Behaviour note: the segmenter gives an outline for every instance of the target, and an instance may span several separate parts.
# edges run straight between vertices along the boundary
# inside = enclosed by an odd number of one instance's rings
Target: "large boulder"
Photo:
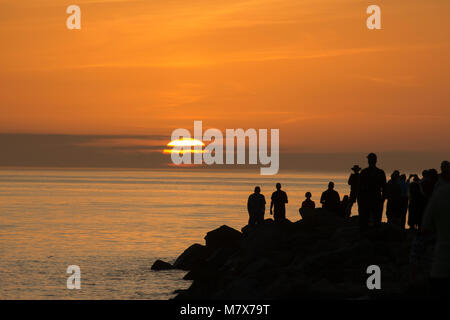
[[[235,279],[235,281],[227,282],[223,288],[219,288],[217,291],[212,293],[211,298],[215,300],[245,300],[258,299],[260,292],[258,287],[259,283],[256,279],[249,277],[245,277],[243,278]]]
[[[220,248],[214,251],[206,260],[207,263],[212,266],[216,268],[219,268],[224,265],[227,261],[236,251],[234,248],[230,247],[223,247],[225,248]]]
[[[315,209],[313,208],[301,208],[300,207],[299,212],[303,220],[305,220],[313,218],[315,213]]]
[[[407,237],[406,231],[394,225],[386,223],[382,223],[378,228],[373,228],[368,231],[366,235],[370,240],[375,241],[394,242],[398,242],[403,240]]]
[[[243,242],[240,247],[245,251],[245,254],[257,255],[264,254],[271,250],[277,250],[288,244],[289,240],[296,234],[295,224],[286,219],[280,222],[275,222],[269,218],[263,224],[249,227],[249,226],[243,228]]]
[[[206,247],[214,250],[227,247],[232,248],[236,248],[240,245],[242,238],[242,233],[228,226],[224,225],[210,232],[209,231],[205,237]]]
[[[203,263],[211,252],[211,251],[203,245],[199,244],[193,244],[182,253],[175,261],[173,266],[177,269],[187,270],[191,270],[198,265]]]
[[[267,258],[263,257],[262,259],[258,259],[253,261],[246,265],[240,273],[241,276],[250,276],[271,268],[274,266],[274,263]]]
[[[173,267],[170,263],[157,259],[153,264],[151,268],[151,270],[159,271],[160,270],[169,270],[173,269]]]
[[[214,279],[214,278],[218,276],[217,272],[218,271],[211,267],[207,264],[202,264],[195,267],[190,271],[183,277],[184,280],[188,280],[209,281]]]

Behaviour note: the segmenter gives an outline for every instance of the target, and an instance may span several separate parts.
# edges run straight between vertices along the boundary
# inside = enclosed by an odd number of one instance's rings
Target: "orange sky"
[[[137,135],[170,135],[174,127],[192,128],[194,120],[203,120],[203,128],[279,128],[281,148],[288,151],[307,152],[326,152],[380,150],[404,150],[421,151],[449,149],[450,123],[450,18],[450,2],[445,0],[360,1],[356,0],[169,0],[136,1],[127,0],[0,0],[0,132]],[[65,28],[67,6],[75,3],[82,8],[82,31],[70,31]],[[366,6],[377,3],[382,9],[382,30],[366,30]]]

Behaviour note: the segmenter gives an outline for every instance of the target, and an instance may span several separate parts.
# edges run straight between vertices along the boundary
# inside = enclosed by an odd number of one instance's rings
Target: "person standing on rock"
[[[355,165],[350,169],[354,172],[349,176],[348,183],[350,187],[349,208],[346,209],[351,213],[351,210],[354,204],[357,200],[358,190],[359,190],[360,178],[360,171],[361,169],[359,165]]]
[[[387,200],[386,212],[387,222],[394,225],[400,225],[401,217],[401,200],[402,192],[400,182],[400,172],[396,169],[391,175],[391,179],[387,182],[385,195]]]
[[[413,178],[413,180],[410,184],[409,189],[410,198],[409,207],[408,224],[411,229],[420,229],[421,224],[424,210],[426,206],[427,200],[421,189],[420,178],[415,174],[409,176]]]
[[[259,186],[255,186],[254,193],[249,196],[247,204],[247,207],[249,215],[249,220],[248,224],[250,225],[261,224],[264,222],[264,217],[266,201],[264,195],[260,194],[261,190]]]
[[[442,161],[441,166],[441,173],[435,185],[434,190],[436,190],[442,186],[450,183],[450,162],[448,161]]]
[[[400,209],[400,228],[403,229],[405,228],[407,212],[408,211],[409,199],[409,191],[410,179],[407,180],[405,174],[401,174],[400,177],[399,182],[401,190]]]
[[[376,154],[371,153],[367,156],[368,162],[368,167],[362,170],[360,174],[360,185],[358,195],[359,222],[361,231],[367,231],[369,219],[372,218],[375,227],[381,225],[381,223],[386,191],[386,176],[384,171],[376,166],[377,160]]]
[[[427,234],[436,232],[436,240],[434,256],[431,272],[431,283],[433,292],[436,297],[444,297],[449,298],[450,294],[449,290],[450,282],[450,196],[450,184],[448,183],[443,185],[434,192],[426,208],[423,219],[421,233],[426,235]]]
[[[281,184],[277,182],[276,187],[277,190],[273,193],[271,197],[270,214],[274,216],[274,220],[277,221],[282,221],[286,219],[286,211],[285,204],[288,203],[288,199],[287,194],[283,191],[281,189]]]

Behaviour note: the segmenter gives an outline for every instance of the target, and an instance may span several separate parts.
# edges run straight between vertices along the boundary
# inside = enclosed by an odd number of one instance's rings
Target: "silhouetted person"
[[[274,220],[277,221],[281,221],[285,219],[286,217],[286,211],[285,204],[288,203],[288,199],[287,194],[283,191],[281,189],[281,184],[277,182],[276,187],[277,190],[273,193],[271,197],[270,214],[274,214]]]
[[[428,170],[432,187],[432,191],[434,191],[436,185],[439,179],[439,175],[437,170],[433,168]]]
[[[344,196],[340,204],[339,211],[341,217],[348,218],[351,214],[351,207],[350,198],[348,195],[344,195]]]
[[[396,170],[391,174],[391,178],[388,182],[386,186],[386,193],[385,195],[387,200],[386,213],[388,223],[396,225],[400,225],[401,215],[401,192],[402,194],[400,183],[400,174],[398,170]]]
[[[429,170],[424,170],[422,173],[422,178],[423,176],[421,183],[421,188],[426,199],[428,201],[431,197],[432,192],[434,187],[432,183],[430,174]]]
[[[301,209],[302,208],[310,208],[314,209],[315,207],[315,202],[311,200],[312,194],[310,192],[306,192],[305,197],[306,198],[302,203]]]
[[[322,203],[322,208],[326,209],[326,210],[338,213],[339,212],[340,204],[340,197],[338,192],[334,190],[334,184],[333,182],[329,182],[328,187],[328,189],[322,193],[320,201],[321,205]]]
[[[433,292],[436,296],[449,298],[450,276],[450,191],[450,184],[446,184],[436,189],[429,202],[425,211],[422,226],[422,232],[425,234],[435,232],[436,234],[436,240],[434,256],[431,273],[431,281]]]
[[[448,161],[442,161],[441,166],[441,173],[438,178],[438,179],[434,187],[434,190],[436,190],[442,186],[446,184],[450,183],[450,162]]]
[[[383,210],[383,206],[385,198],[386,178],[384,171],[376,167],[377,157],[373,152],[367,156],[369,166],[361,171],[360,176],[360,186],[358,194],[358,198],[359,220],[361,231],[365,231],[368,226],[369,219],[372,218],[375,226],[379,226],[381,222]]]
[[[357,201],[357,197],[359,188],[360,180],[360,173],[361,167],[360,169],[359,165],[354,165],[351,169],[353,172],[349,177],[348,181],[348,185],[350,185],[350,189],[349,206],[347,210],[351,211],[353,204]]]
[[[399,179],[399,183],[401,191],[400,206],[400,226],[403,230],[405,228],[406,218],[408,209],[409,199],[408,194],[410,181],[410,177],[407,181],[405,174],[401,174]]]
[[[311,200],[312,195],[311,194],[310,192],[306,192],[305,197],[306,198],[302,203],[301,207],[299,210],[300,215],[304,218],[313,214],[314,212],[315,206],[315,202]]]
[[[264,222],[264,217],[266,201],[264,196],[260,192],[260,187],[256,186],[254,190],[254,193],[249,196],[247,204],[247,207],[249,215],[249,220],[248,225],[260,224]]]
[[[410,197],[409,206],[408,224],[411,229],[420,229],[422,219],[426,204],[426,199],[421,189],[420,180],[418,176],[414,174],[414,175],[409,176],[413,178],[413,180],[409,186],[409,193]]]

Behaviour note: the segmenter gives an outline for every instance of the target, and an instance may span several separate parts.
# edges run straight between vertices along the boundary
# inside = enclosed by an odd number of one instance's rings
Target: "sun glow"
[[[178,139],[174,140],[167,144],[167,146],[172,147],[191,146],[191,147],[198,146],[205,146],[205,144],[201,141],[196,139],[188,138],[180,138],[182,139]]]
[[[167,144],[168,147],[173,147],[176,149],[165,149],[164,148],[163,153],[169,153],[167,154],[176,153],[182,154],[189,153],[202,153],[206,152],[203,150],[199,150],[185,149],[187,147],[196,147],[200,146],[202,147],[206,145],[201,141],[196,139],[188,138],[180,138],[182,139],[177,139],[172,141]],[[183,150],[178,148],[183,147]]]

